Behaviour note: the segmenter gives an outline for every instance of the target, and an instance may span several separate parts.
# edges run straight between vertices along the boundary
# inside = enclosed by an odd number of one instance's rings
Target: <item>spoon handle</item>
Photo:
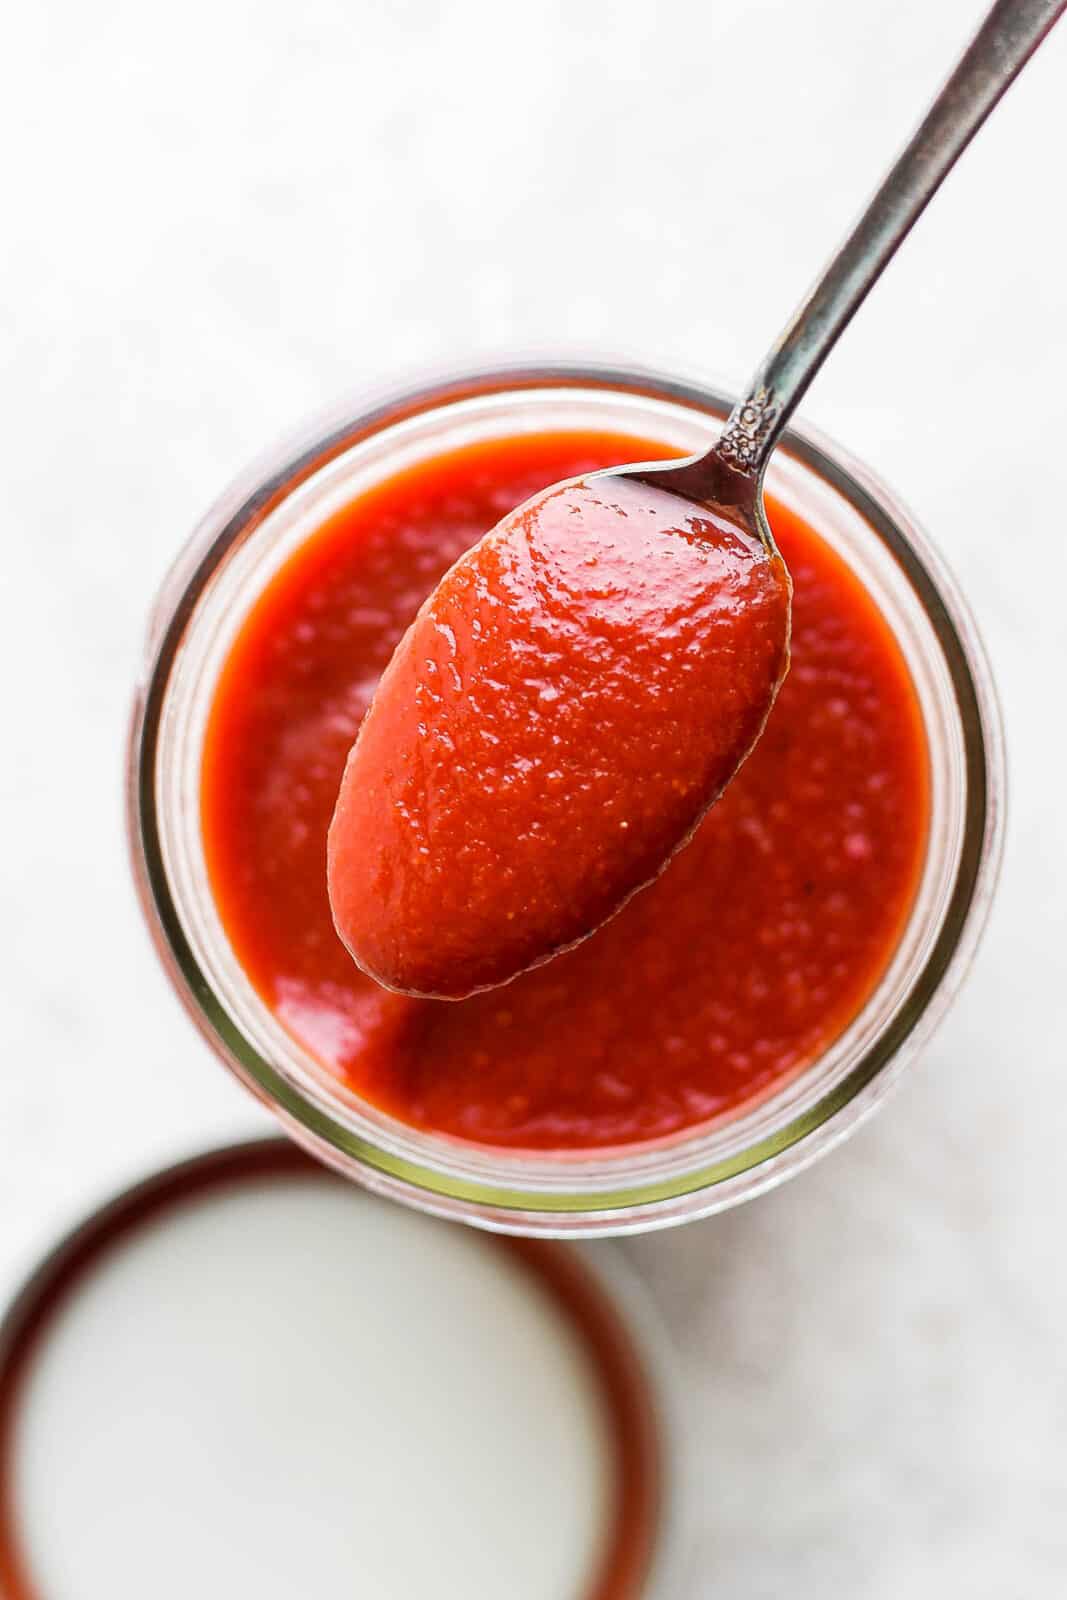
[[[755,374],[746,396],[736,405],[712,454],[757,481],[784,427],[832,347],[968,143],[1066,7],[1067,0],[997,0],[923,120],[858,221]]]

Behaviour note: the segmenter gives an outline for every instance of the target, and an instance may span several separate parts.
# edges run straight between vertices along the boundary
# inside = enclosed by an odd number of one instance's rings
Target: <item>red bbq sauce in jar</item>
[[[249,979],[284,1026],[353,1090],[377,1107],[417,1127],[490,1145],[549,1150],[601,1147],[659,1139],[739,1111],[801,1072],[847,1027],[876,987],[891,959],[917,890],[928,827],[928,757],[920,707],[901,650],[869,594],[837,553],[791,510],[769,498],[768,517],[793,580],[792,666],[754,752],[665,872],[584,943],[509,983],[458,1002],[417,999],[384,990],[355,966],[334,930],[326,884],[326,836],[349,750],[392,650],[445,570],[508,511],[550,484],[607,466],[670,454],[647,439],[562,431],[494,440],[420,463],[361,496],[328,519],[275,574],[244,620],[220,676],[205,738],[201,803],[207,868],[223,926]]]

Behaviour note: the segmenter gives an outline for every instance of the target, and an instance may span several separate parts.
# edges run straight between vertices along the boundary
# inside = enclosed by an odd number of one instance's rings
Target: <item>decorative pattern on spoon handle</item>
[[[760,460],[762,448],[776,421],[780,408],[776,401],[773,391],[762,385],[734,409],[727,421],[716,447],[717,454],[732,466],[746,473],[754,471]]]

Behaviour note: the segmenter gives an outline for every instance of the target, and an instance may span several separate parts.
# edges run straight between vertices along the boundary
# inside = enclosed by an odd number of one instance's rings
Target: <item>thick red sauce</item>
[[[409,470],[335,514],[277,573],[243,625],[220,678],[203,751],[202,822],[209,874],[224,926],[251,981],[285,1026],[365,1099],[411,1124],[487,1144],[546,1149],[594,1147],[660,1138],[738,1109],[796,1074],[849,1024],[886,970],[913,899],[924,853],[928,809],[926,744],[914,688],[891,632],[861,584],[811,528],[773,501],[769,518],[794,582],[792,667],[754,753],[667,871],[584,944],[502,987],[459,1002],[413,999],[383,989],[356,968],[333,928],[326,886],[326,835],[348,752],[393,647],[444,570],[508,510],[548,484],[604,466],[666,454],[647,440],[571,433],[485,443]]]
[[[756,536],[670,492],[629,478],[608,476],[554,486],[506,518],[454,565],[420,610],[387,666],[348,760],[328,838],[328,885],[335,926],[359,967],[389,988],[423,996],[461,998],[511,979],[586,937],[663,868],[728,782],[760,733],[788,663],[789,577]]]

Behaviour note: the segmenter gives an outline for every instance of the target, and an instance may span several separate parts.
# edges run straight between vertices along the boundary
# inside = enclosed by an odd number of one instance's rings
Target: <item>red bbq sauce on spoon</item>
[[[551,488],[512,513],[455,564],[420,610],[387,667],[347,762],[328,839],[328,885],[336,928],[357,964],[378,982],[402,992],[455,999],[510,980],[588,935],[664,867],[723,789],[760,734],[788,661],[790,586],[785,567],[750,533],[667,491],[609,475]]]

